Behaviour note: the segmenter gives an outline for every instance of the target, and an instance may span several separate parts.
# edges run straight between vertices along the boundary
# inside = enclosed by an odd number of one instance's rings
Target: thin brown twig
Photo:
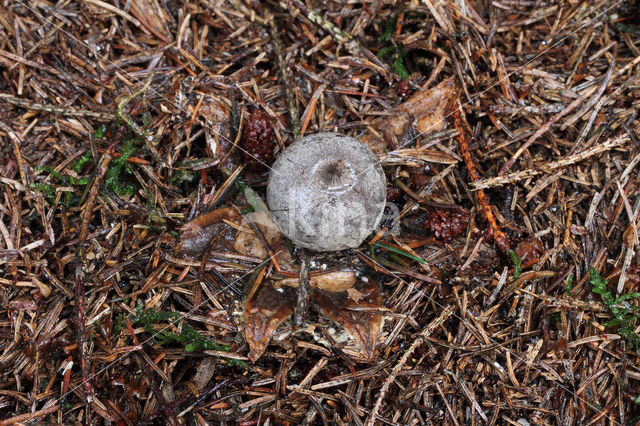
[[[79,260],[81,261],[76,265],[75,274],[76,332],[77,336],[78,355],[80,362],[80,367],[82,375],[83,386],[86,400],[87,420],[90,420],[90,408],[93,401],[93,394],[94,392],[91,378],[87,344],[86,339],[85,288],[84,282],[85,278],[83,260]]]
[[[269,20],[269,27],[272,38],[282,80],[282,85],[285,95],[287,107],[289,113],[291,129],[294,135],[294,139],[300,137],[300,125],[298,115],[298,111],[293,92],[289,80],[289,68],[285,61],[285,58],[282,45],[276,24],[272,15]]]
[[[302,326],[305,318],[309,301],[311,288],[310,289],[309,270],[309,256],[305,248],[301,248],[299,257],[300,261],[300,271],[298,280],[297,297],[296,306],[294,312],[294,327],[298,328]]]
[[[497,223],[490,204],[488,203],[486,195],[481,188],[475,192],[478,202],[489,225],[491,236],[497,246],[505,253],[509,253],[509,242],[507,236],[500,228]],[[480,175],[477,171],[468,143],[466,139],[466,134],[462,122],[462,118],[461,107],[458,105],[453,113],[454,126],[458,131],[458,137],[460,152],[465,162],[465,165],[472,183],[480,179]]]
[[[54,105],[37,103],[27,99],[19,98],[9,94],[4,93],[0,93],[0,101],[4,101],[9,103],[26,109],[43,111],[64,116],[89,117],[105,120],[112,120],[115,116],[111,113],[87,110],[83,110],[67,107],[59,107]]]

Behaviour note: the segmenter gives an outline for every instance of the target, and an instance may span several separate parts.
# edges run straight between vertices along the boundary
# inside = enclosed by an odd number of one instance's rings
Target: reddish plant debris
[[[498,225],[492,210],[491,206],[487,200],[485,192],[480,189],[475,193],[485,218],[489,224],[489,234],[499,248],[506,254],[509,250],[509,242],[508,238]],[[457,106],[452,113],[454,124],[459,133],[458,137],[460,153],[464,160],[467,171],[471,182],[479,180],[480,176],[474,161],[466,138],[466,134],[462,122],[462,114]]]
[[[134,100],[129,110],[129,114],[131,117],[135,117],[139,115],[143,110],[144,106],[143,103],[137,100]]]
[[[529,266],[538,261],[544,252],[544,248],[541,240],[532,236],[531,236],[524,239],[517,244],[514,251],[520,260],[523,267]]]
[[[273,129],[267,114],[259,110],[254,110],[250,115],[244,128],[241,143],[241,154],[243,159],[250,168],[257,169],[268,167],[273,160],[274,148],[274,136]]]
[[[405,100],[412,94],[413,90],[409,82],[410,81],[405,80],[398,83],[396,88],[398,96],[399,96],[400,100],[404,101]]]
[[[122,373],[118,376],[111,380],[111,385],[120,387],[124,388],[129,398],[132,399],[136,398],[139,399],[143,396],[146,391],[147,387],[143,377],[137,380],[125,378],[125,377]]]
[[[386,200],[390,202],[392,201],[396,201],[401,198],[402,192],[399,188],[395,187],[388,187],[387,189],[387,193]]]
[[[435,238],[444,242],[447,242],[460,235],[466,230],[469,220],[469,214],[466,210],[456,209],[442,209],[431,212],[422,223],[422,228],[433,234]]]
[[[520,99],[523,99],[527,97],[530,93],[533,87],[532,85],[528,84],[521,84],[516,83],[514,86],[517,94]]]
[[[23,299],[18,299],[16,300],[12,300],[8,305],[8,309],[14,311],[22,311],[20,310],[29,311],[37,311],[38,307],[38,304],[31,300]]]
[[[410,176],[413,187],[417,190],[422,188],[430,182],[430,177],[426,175],[423,173],[414,173]]]

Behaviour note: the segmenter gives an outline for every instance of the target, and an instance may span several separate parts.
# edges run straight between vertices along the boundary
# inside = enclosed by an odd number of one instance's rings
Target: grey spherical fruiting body
[[[267,201],[275,222],[284,234],[299,246],[320,251],[331,251],[358,247],[369,234],[377,228],[383,215],[386,199],[386,179],[382,168],[376,157],[365,145],[350,137],[333,133],[319,133],[302,138],[285,149],[274,163],[269,178],[267,190]]]

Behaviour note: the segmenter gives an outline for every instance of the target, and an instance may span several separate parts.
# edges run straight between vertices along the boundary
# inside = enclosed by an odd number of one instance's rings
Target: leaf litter
[[[638,2],[415,2],[151,2],[28,3],[15,0],[0,6],[0,372],[0,424],[35,422],[146,424],[158,423],[321,424],[634,424],[639,418],[640,372],[637,365],[639,161],[638,109],[640,46]],[[358,249],[331,254],[302,252],[271,226],[263,204],[269,161],[302,134],[335,131],[359,138],[377,154],[387,173],[389,210],[383,225]]]

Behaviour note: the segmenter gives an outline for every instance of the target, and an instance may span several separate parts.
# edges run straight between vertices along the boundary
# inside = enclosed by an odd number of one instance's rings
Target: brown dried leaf
[[[293,270],[291,256],[285,245],[284,236],[268,216],[266,212],[259,211],[247,214],[242,217],[242,222],[234,243],[234,249],[238,252],[245,255],[263,259],[267,258],[269,254],[261,240],[251,229],[250,224],[255,223],[261,232],[267,242],[275,254],[276,259],[281,267],[286,270]]]
[[[434,87],[426,91],[422,91],[418,92],[405,102],[398,106],[398,110],[413,117],[415,126],[418,131],[423,134],[430,132],[436,132],[444,129],[444,113],[448,102],[453,95],[455,86],[452,80],[446,79]]]
[[[230,153],[234,146],[233,142],[230,138],[231,134],[231,112],[228,106],[220,99],[216,97],[207,97],[199,110],[199,116],[206,122],[206,134],[207,146],[215,158],[219,158],[223,163],[220,165],[233,170],[234,166]]]
[[[215,367],[216,363],[213,358],[204,358],[199,364],[195,375],[192,380],[197,390],[203,389],[209,382],[213,376],[215,371]]]
[[[215,236],[223,243],[228,243],[235,231],[232,227],[224,223],[222,219],[226,219],[236,223],[240,221],[240,215],[236,210],[230,207],[226,207],[214,210],[198,217],[182,226],[180,234],[180,239],[177,245],[177,250],[191,256],[197,256],[205,251]]]
[[[377,133],[382,134],[382,138],[377,136],[372,132],[368,132],[360,139],[374,152],[380,154],[384,152],[387,145],[386,141],[404,135],[411,126],[424,135],[442,130],[445,124],[444,113],[447,105],[454,93],[455,85],[451,79],[446,79],[431,89],[417,92],[409,99],[395,108],[393,116],[375,119],[371,126]]]
[[[327,291],[335,292],[340,291],[344,291],[353,287],[356,281],[356,276],[354,271],[335,271],[326,273],[319,275],[310,276],[310,286],[313,288],[318,288]],[[299,283],[299,277],[294,278],[287,278],[277,281],[276,286],[282,286],[297,287]]]
[[[357,303],[358,302],[365,296],[355,288],[349,288],[348,290],[347,288],[348,297],[351,301],[352,300]]]
[[[270,282],[264,282],[256,293],[246,301],[243,312],[243,316],[245,324],[245,338],[250,348],[248,356],[252,361],[256,361],[264,352],[271,338],[279,325],[286,320],[293,314],[296,298],[296,290],[289,287],[282,287],[276,290]]]
[[[345,291],[333,292],[316,289],[314,293],[314,299],[323,314],[333,321],[343,326],[353,338],[360,351],[368,358],[373,357],[378,337],[382,324],[382,316],[380,312],[382,308],[382,295],[378,284],[370,279],[366,281],[358,280],[354,288]],[[352,298],[356,291],[360,296],[359,301]]]

